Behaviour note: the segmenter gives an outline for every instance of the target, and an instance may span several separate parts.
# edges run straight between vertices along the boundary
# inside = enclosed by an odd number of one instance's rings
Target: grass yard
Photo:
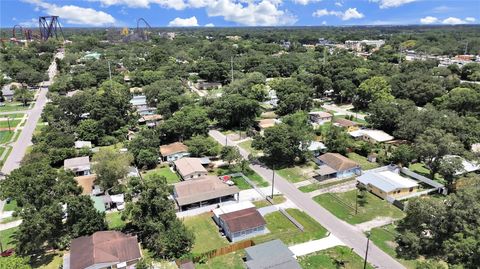
[[[18,229],[18,227],[14,227],[14,228],[7,229],[2,231],[0,231],[0,241],[4,249],[7,249],[12,248],[15,246],[13,237],[12,236]]]
[[[408,168],[410,170],[426,177],[430,179],[430,172],[425,166],[423,163],[413,163],[415,164],[411,164]],[[435,175],[435,180],[440,182],[441,183],[445,183],[445,182],[442,176],[441,177],[438,173],[436,174]]]
[[[369,162],[366,157],[365,157],[353,152],[347,154],[347,157],[352,160],[356,162],[360,165],[361,169],[365,171],[366,170],[372,169],[380,167],[380,165],[379,164],[375,162],[376,163]]]
[[[278,239],[282,240],[286,245],[292,245],[322,238],[326,236],[327,230],[317,222],[305,213],[297,209],[286,209],[287,212],[301,224],[304,226],[304,232],[301,231],[281,213],[277,211],[266,215],[264,217],[267,223],[267,227],[270,233],[253,238],[256,244]]]
[[[358,118],[357,119],[354,115],[353,119],[351,119],[351,121],[361,124],[367,124],[367,123],[364,119]],[[347,116],[345,115],[335,115],[335,118],[340,118],[347,119]],[[350,120],[349,118],[348,120]]]
[[[285,179],[292,183],[294,183],[302,181],[309,179],[308,178],[307,174],[311,171],[313,171],[313,163],[310,163],[300,166],[289,167],[277,170],[275,170],[276,173]]]
[[[258,187],[266,187],[270,184],[266,181],[259,175],[255,172],[249,168],[244,173],[244,175],[254,182],[254,184]],[[219,167],[221,168],[216,168],[214,171],[215,174],[219,176],[223,175],[227,175],[235,173],[237,173],[240,171],[233,170],[229,168],[225,167]]]
[[[9,203],[5,203],[3,210],[4,211],[14,211],[18,208],[17,203],[15,200],[11,200]]]
[[[232,180],[235,184],[240,190],[245,190],[250,189],[252,188],[250,184],[247,183],[243,177],[233,177]]]
[[[33,268],[46,269],[56,269],[60,268],[63,263],[63,251],[54,251],[56,252],[51,252],[44,255],[40,258],[40,260],[34,262],[32,265]]]
[[[10,123],[11,130],[14,130],[17,125],[22,121],[20,120],[14,119],[16,120],[9,120],[11,121],[6,120],[4,121],[0,121],[0,128],[8,128]]]
[[[168,165],[164,165],[166,166],[160,166],[152,170],[147,171],[144,175],[146,177],[150,176],[151,175],[157,175],[164,176],[169,184],[180,182],[180,178],[176,173],[172,172]]]
[[[333,194],[327,193],[312,198],[318,203],[339,218],[346,221],[351,224],[357,224],[372,220],[377,217],[384,217],[401,218],[405,215],[403,211],[385,201],[370,193],[367,193],[366,205],[362,206],[358,205],[358,214],[355,215],[356,190],[346,192]]]
[[[213,214],[211,212],[191,217],[184,218],[183,221],[186,226],[191,230],[192,230],[195,236],[195,242],[192,249],[192,253],[196,254],[200,254],[210,250],[216,249],[230,244],[226,238],[220,236],[219,229],[215,223],[212,218]]]
[[[258,208],[269,206],[272,205],[268,201],[264,199],[265,200],[254,201],[253,204]],[[282,203],[286,201],[286,198],[282,195],[274,195],[273,198],[273,204],[278,204]]]
[[[0,144],[3,144],[9,142],[14,134],[13,129],[12,127],[12,131],[7,131],[9,130],[4,131],[0,131]]]
[[[412,269],[416,268],[416,260],[407,260],[399,258],[396,253],[395,248],[396,248],[395,237],[399,234],[395,229],[394,225],[390,224],[392,225],[388,225],[381,227],[371,229],[371,234],[370,238],[372,242],[386,253],[396,259],[406,267],[409,269]]]
[[[247,151],[251,154],[255,156],[261,155],[262,151],[254,149],[251,145],[252,145],[252,140],[247,140],[238,144],[239,146]]]
[[[309,185],[299,187],[298,189],[303,192],[308,193],[316,190],[323,189],[338,185],[346,183],[355,181],[355,179],[353,178],[345,178],[345,179],[330,181],[332,182],[320,183],[321,182],[311,184]]]
[[[8,112],[17,111],[21,111],[29,109],[29,106],[24,106],[19,102],[7,102],[3,103],[5,104],[4,106],[0,106],[0,112]]]
[[[335,269],[339,268],[350,269],[363,269],[363,258],[358,255],[349,248],[345,246],[339,246],[320,251],[304,256],[298,258],[299,263],[303,269],[315,269],[319,268],[326,269]],[[367,268],[373,268],[371,265],[367,264]]]
[[[110,213],[106,214],[106,220],[108,224],[108,228],[111,230],[121,230],[125,227],[126,223],[121,219],[122,213],[117,211],[117,212]]]
[[[202,264],[200,263],[195,264],[195,268],[200,269],[227,269],[225,268],[232,269],[243,269],[245,268],[244,263],[242,259],[244,255],[244,251],[241,250],[216,257]]]

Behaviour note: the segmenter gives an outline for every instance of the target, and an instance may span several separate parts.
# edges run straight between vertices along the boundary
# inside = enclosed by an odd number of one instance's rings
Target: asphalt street
[[[328,230],[335,236],[356,252],[360,256],[364,258],[367,244],[367,237],[361,230],[339,219],[311,199],[309,195],[300,191],[292,184],[277,174],[275,174],[275,188],[285,195],[289,199]],[[405,268],[404,266],[370,242],[368,258],[368,262],[377,268],[390,269]],[[246,159],[249,153],[228,139],[220,132],[216,130],[210,130],[209,135],[222,145],[237,146],[243,157]],[[273,171],[265,166],[256,164],[253,164],[249,166],[267,181],[271,182]]]

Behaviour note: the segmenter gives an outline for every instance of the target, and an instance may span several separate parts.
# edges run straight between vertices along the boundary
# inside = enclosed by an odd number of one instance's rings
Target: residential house
[[[145,124],[149,127],[154,127],[158,126],[161,121],[163,120],[163,116],[158,114],[149,114],[141,116],[138,120],[138,123],[141,124]]]
[[[315,162],[319,165],[319,169],[315,170],[316,175],[315,178],[319,180],[323,180],[333,178],[344,178],[351,177],[355,175],[360,175],[361,171],[359,164],[340,154],[336,153],[326,153],[316,158],[315,157]]]
[[[77,94],[82,92],[84,91],[78,90],[72,90],[74,91],[70,91],[66,93],[66,97],[72,97]]]
[[[200,90],[204,90],[219,89],[222,87],[222,83],[214,82],[208,82],[204,80],[199,80],[201,79],[197,80],[197,84],[196,88]]]
[[[385,131],[370,129],[360,129],[360,130],[349,132],[350,135],[356,139],[360,139],[371,143],[380,143],[390,141],[394,139],[394,137],[384,132]]]
[[[131,100],[129,101],[132,106],[137,107],[135,108],[147,106],[147,102],[146,97],[145,95],[135,95],[137,96],[133,96]]]
[[[310,112],[308,113],[311,123],[315,125],[321,125],[327,122],[329,122],[331,121],[333,116],[330,113],[322,111],[313,111],[315,112]]]
[[[247,202],[236,203],[223,206],[213,210],[214,215],[214,219],[224,232],[227,238],[232,242],[236,242],[260,235],[264,234],[266,231],[265,227],[266,223],[262,216],[251,202],[245,201]]]
[[[76,176],[90,175],[91,173],[91,166],[88,155],[83,157],[80,157],[72,158],[64,160],[64,169],[66,170],[70,170],[74,172]]]
[[[245,248],[246,258],[245,264],[248,269],[301,269],[300,265],[299,265],[293,252],[280,240],[276,239],[271,241],[256,245],[251,247]]]
[[[82,194],[85,195],[95,195],[93,196],[99,195],[103,193],[103,191],[99,185],[95,183],[96,178],[96,174],[91,174],[87,175],[74,177],[74,178],[77,183],[82,189]]]
[[[174,184],[173,197],[179,210],[186,210],[190,208],[200,207],[204,205],[220,203],[231,200],[236,200],[240,191],[237,186],[230,186],[214,176],[206,176],[197,179],[179,182]]]
[[[321,142],[315,141],[311,141],[307,149],[308,149],[308,151],[312,153],[315,157],[319,156],[319,155],[327,150],[327,147]]]
[[[92,148],[92,143],[89,141],[75,141],[74,147],[76,148],[74,149],[90,148],[88,149]]]
[[[265,130],[265,129],[270,128],[274,126],[279,123],[279,120],[275,119],[262,119],[258,121],[258,127],[260,131],[260,133],[262,136]]]
[[[183,180],[188,180],[200,178],[204,177],[208,175],[208,172],[204,167],[200,158],[194,158],[187,157],[176,160],[172,163],[174,163],[174,167],[177,172]]]
[[[188,152],[188,148],[187,146],[180,142],[176,142],[169,144],[160,146],[160,152],[162,160],[162,161],[171,162],[175,161],[184,157],[190,156],[190,153]]]
[[[468,160],[464,158],[457,155],[446,155],[445,157],[444,155],[444,159],[451,159],[458,158],[461,160],[462,164],[462,168],[455,172],[455,175],[458,176],[463,174],[468,173],[479,171],[480,171],[480,162],[473,160]]]
[[[70,247],[70,253],[64,255],[63,266],[64,269],[88,269],[113,268],[117,269],[126,268],[135,268],[133,266],[140,260],[142,256],[139,243],[136,236],[130,236],[118,231],[100,231],[88,236],[83,236],[72,240]]]
[[[2,94],[5,100],[6,101],[10,102],[13,101],[14,97],[14,89],[23,87],[22,83],[12,82],[2,87]]]
[[[266,222],[258,211],[255,207],[251,208],[248,208],[225,214],[220,216],[220,225],[228,239],[232,242],[235,242],[243,240],[259,235],[264,234],[266,230],[265,229]]]
[[[378,196],[384,199],[388,196],[394,198],[398,198],[406,195],[411,194],[417,191],[419,187],[419,185],[416,181],[406,177],[401,176],[399,173],[388,170],[383,171],[369,171],[363,174],[357,178],[357,182],[362,185],[366,187],[369,191]]]
[[[264,104],[269,105],[274,108],[276,108],[278,105],[278,99],[279,101],[277,94],[275,90],[271,89],[267,91],[269,92],[268,93],[267,96],[266,101],[263,102]]]
[[[343,118],[336,118],[332,121],[334,121],[334,125],[346,129],[347,132],[350,132],[355,131],[359,129],[359,124],[353,121],[348,120]]]
[[[129,92],[134,95],[142,95],[143,93],[143,88],[139,87],[133,87],[129,89]]]

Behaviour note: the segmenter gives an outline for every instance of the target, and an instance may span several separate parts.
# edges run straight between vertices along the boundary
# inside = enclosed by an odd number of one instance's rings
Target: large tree
[[[94,205],[94,204],[90,197],[85,195],[75,196],[67,200],[67,211],[66,209],[67,218],[65,223],[68,233],[72,238],[76,238],[82,236],[90,235],[98,231],[107,230],[107,225],[105,219],[105,213],[98,212]]]
[[[213,118],[217,120],[220,126],[226,128],[240,128],[244,129],[253,126],[255,122],[255,118],[259,115],[260,111],[260,107],[258,101],[250,99],[246,97],[239,94],[227,94],[215,101],[211,110],[210,114]]]
[[[22,87],[15,88],[17,87],[12,87],[14,91],[14,96],[15,100],[19,101],[25,106],[27,106],[29,102],[33,100],[34,96],[33,92],[29,90],[28,89],[28,88],[22,86]]]
[[[335,126],[332,126],[327,133],[325,139],[325,145],[328,149],[328,150],[332,152],[336,152],[341,154],[345,154],[347,153],[347,149],[353,145],[353,143],[352,139],[346,132],[343,128]]]
[[[156,256],[164,258],[178,258],[190,251],[194,240],[194,236],[175,215],[175,210],[173,202],[170,198],[170,188],[163,176],[153,175],[144,179],[143,183],[137,187],[139,193],[138,200],[134,203],[128,203],[126,208],[125,215],[130,221],[131,225],[138,231],[138,235],[144,246],[150,250]]]
[[[95,153],[92,159],[93,165],[93,170],[97,176],[96,181],[105,191],[118,186],[122,180],[124,180],[128,173],[128,169],[133,159],[130,153],[122,153],[112,148],[103,148],[99,152]]]
[[[353,102],[354,107],[358,109],[362,109],[367,108],[369,103],[378,101],[382,100],[383,101],[389,101],[393,100],[393,96],[391,94],[391,89],[389,84],[386,79],[382,77],[377,76],[366,80],[360,84]]]
[[[188,150],[191,155],[192,156],[196,157],[209,156],[214,156],[218,155],[220,151],[220,147],[219,145],[213,138],[205,136],[199,135],[195,135],[197,136],[194,136],[190,139],[185,141],[185,143],[188,147]]]
[[[441,170],[444,165],[453,165],[450,163],[447,164],[448,160],[445,156],[462,154],[464,150],[463,146],[459,139],[450,133],[446,133],[444,130],[438,129],[430,128],[416,138],[414,148],[421,160],[423,160],[426,166],[430,171],[431,178],[434,179],[435,174]],[[460,170],[461,166],[457,162],[454,168],[450,167],[452,169]]]

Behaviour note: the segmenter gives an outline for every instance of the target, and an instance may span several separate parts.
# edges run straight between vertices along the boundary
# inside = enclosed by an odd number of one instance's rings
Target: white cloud
[[[319,2],[322,0],[293,0],[294,3],[302,5],[307,5],[311,3]]]
[[[475,18],[471,17],[467,17],[466,16],[465,21],[470,22],[474,22],[477,20]]]
[[[199,26],[197,19],[195,16],[191,16],[193,17],[183,19],[178,17],[173,20],[169,22],[168,26],[173,27],[188,27]]]
[[[204,26],[206,27],[214,27],[216,26],[212,23],[209,23]]]
[[[340,7],[342,7],[344,5],[340,2],[335,2],[335,6]]]
[[[60,6],[53,4],[47,3],[40,0],[23,0],[29,3],[34,4],[45,12],[50,15],[56,15],[60,17],[60,19],[65,21],[70,24],[92,26],[101,26],[115,23],[116,21],[114,17],[107,13],[90,8],[86,8],[80,7],[73,5],[68,5]]]
[[[324,19],[324,21],[322,21],[322,25],[327,25],[327,23]]]
[[[258,2],[249,1],[245,3],[243,2],[232,0],[215,0],[206,6],[207,15],[210,17],[222,16],[224,20],[237,23],[242,25],[253,26],[274,26],[293,25],[297,20],[297,18],[286,10],[277,9],[280,3],[278,1],[266,0],[262,0]]]
[[[25,27],[33,27],[38,26],[38,18],[32,18],[29,20],[18,23],[20,26]]]
[[[370,2],[379,3],[380,8],[383,9],[396,7],[413,2],[417,1],[419,0],[369,0]]]
[[[350,8],[345,11],[346,12],[336,11],[330,11],[326,9],[320,9],[311,14],[315,17],[330,16],[334,16],[338,17],[344,21],[352,19],[359,19],[364,17],[364,14],[358,12],[356,8]]]
[[[449,24],[453,25],[460,24],[464,24],[467,22],[459,18],[453,17],[448,17],[448,18],[443,20],[442,23],[445,24]]]
[[[177,10],[182,10],[186,8],[187,7],[186,3],[182,0],[89,0],[87,1],[95,2],[99,2],[104,6],[121,5],[125,5],[132,8],[148,8],[153,4],[159,5],[159,6],[167,8],[171,8]]]
[[[439,21],[438,18],[431,16],[427,16],[425,17],[420,19],[420,22],[423,24],[430,24],[437,23]]]

